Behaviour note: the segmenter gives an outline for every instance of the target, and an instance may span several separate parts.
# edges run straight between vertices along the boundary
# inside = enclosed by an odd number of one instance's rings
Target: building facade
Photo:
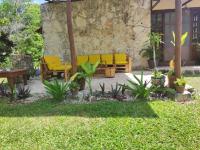
[[[160,51],[161,49],[162,56],[160,60],[160,65],[167,65],[170,59],[171,60],[174,56],[174,51],[175,53],[174,47],[171,41],[173,41],[173,37],[172,32],[175,31],[175,26],[176,22],[175,17],[175,1],[173,0],[162,0],[157,3],[157,5],[153,8],[152,15],[151,23],[152,25],[152,31],[155,32],[161,33],[163,37],[163,40],[164,44],[162,45]],[[185,65],[196,65],[200,64],[200,50],[198,44],[200,41],[200,0],[192,0],[187,3],[187,4],[183,6],[183,33],[188,32],[188,36],[185,43],[182,47],[182,64]]]
[[[136,68],[147,67],[147,61],[139,55],[139,51],[143,48],[144,44],[148,39],[148,35],[151,30],[151,0],[92,0],[85,0],[83,1],[77,1],[72,3],[73,9],[73,27],[75,43],[75,46],[79,55],[90,54],[97,54],[119,52],[125,52],[129,54],[133,59],[133,67]],[[43,28],[43,34],[45,41],[45,54],[54,54],[62,56],[66,56],[69,60],[70,58],[69,42],[68,40],[66,16],[66,2],[56,2],[52,3],[46,3],[41,5]]]
[[[164,44],[161,45],[160,49],[161,53],[161,57],[159,61],[159,65],[168,65],[168,63],[174,56],[174,46],[170,43],[173,39],[172,32],[175,31],[175,0],[98,0],[86,0],[82,1],[78,1],[72,2],[73,6],[73,28],[75,41],[75,45],[78,55],[91,54],[98,54],[118,52],[127,52],[133,59],[133,68],[140,68],[147,67],[147,60],[139,55],[140,50],[144,47],[145,42],[148,41],[148,34],[152,31],[161,33]],[[67,29],[66,2],[56,2],[50,3],[42,4],[41,8],[42,14],[43,30],[43,34],[45,41],[45,53],[48,54],[60,55],[61,57],[66,56],[70,62],[70,53]],[[182,59],[183,65],[196,65],[200,63],[200,0],[193,0],[183,6],[183,33],[188,31],[188,36],[185,43],[182,48]]]

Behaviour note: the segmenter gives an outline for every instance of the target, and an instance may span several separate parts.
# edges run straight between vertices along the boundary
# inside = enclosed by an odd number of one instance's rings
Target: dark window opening
[[[200,41],[200,10],[196,11],[193,11],[192,20],[192,42],[195,43],[199,43]]]

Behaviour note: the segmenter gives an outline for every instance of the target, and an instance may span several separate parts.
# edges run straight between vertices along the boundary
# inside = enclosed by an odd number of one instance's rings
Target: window
[[[152,23],[152,32],[163,33],[163,22],[164,18],[163,20],[164,16],[162,13],[153,13],[152,16],[151,25]]]
[[[200,42],[200,10],[196,11],[193,11],[192,20],[192,42],[195,43]]]

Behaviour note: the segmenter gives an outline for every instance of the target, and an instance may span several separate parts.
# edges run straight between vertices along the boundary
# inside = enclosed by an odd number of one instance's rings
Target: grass
[[[171,101],[167,102],[158,101],[150,102],[129,102],[125,103],[119,102],[111,102],[107,101],[90,104],[60,104],[47,101],[41,101],[36,103],[24,105],[10,105],[4,102],[0,102],[0,149],[66,149],[84,150],[85,149],[129,149],[133,148],[138,149],[199,149],[200,135],[200,103],[188,105],[182,105]]]
[[[35,149],[61,149],[86,150],[90,149],[99,150],[106,149],[104,150],[144,149],[185,149],[187,150],[200,149],[200,101],[197,100],[196,103],[187,105],[181,104],[171,101],[158,101],[146,102],[142,101],[138,102],[125,102],[127,103],[106,101],[88,104],[65,104],[55,103],[47,100],[25,105],[12,105],[3,100],[0,100],[0,149],[24,150]],[[200,77],[186,77],[187,81],[200,89],[199,82]]]
[[[200,75],[196,76],[190,76],[186,77],[186,79],[188,83],[189,84],[193,86],[193,87],[199,91],[200,91]]]

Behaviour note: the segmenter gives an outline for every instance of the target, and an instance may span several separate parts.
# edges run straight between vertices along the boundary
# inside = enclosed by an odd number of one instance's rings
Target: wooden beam
[[[69,41],[70,46],[71,60],[72,70],[72,74],[75,74],[77,71],[77,58],[75,46],[74,41],[73,29],[72,22],[72,4],[71,0],[67,0],[66,3],[67,1],[67,25],[68,29]]]
[[[151,9],[153,10],[160,2],[160,0],[151,0]]]
[[[176,77],[179,78],[181,77],[181,44],[182,28],[182,0],[175,0],[175,5],[176,11],[175,9],[176,15],[176,23],[175,36],[176,34],[175,43],[175,69]]]
[[[183,6],[192,1],[193,0],[182,0],[182,6]]]

